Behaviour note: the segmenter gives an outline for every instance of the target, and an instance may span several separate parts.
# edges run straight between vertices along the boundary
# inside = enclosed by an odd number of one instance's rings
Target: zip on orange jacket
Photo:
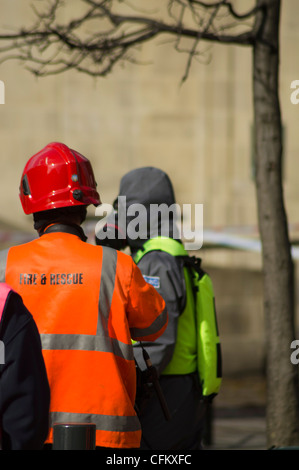
[[[165,302],[152,286],[145,282],[139,269],[134,263],[130,256],[107,247],[96,246],[83,242],[79,236],[62,231],[46,234],[28,243],[13,247],[0,255],[0,265],[5,281],[22,296],[25,304],[34,317],[41,336],[43,352],[51,391],[50,417],[51,427],[47,442],[53,442],[53,424],[57,422],[91,422],[96,424],[96,445],[101,447],[124,448],[139,448],[141,433],[139,420],[134,409],[136,386],[135,365],[131,340],[153,341],[164,332],[168,319]]]

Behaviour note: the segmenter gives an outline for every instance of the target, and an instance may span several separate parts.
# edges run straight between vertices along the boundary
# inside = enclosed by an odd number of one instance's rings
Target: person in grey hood
[[[176,371],[174,353],[178,335],[178,321],[186,306],[187,296],[182,261],[161,249],[148,252],[137,263],[145,279],[155,287],[165,300],[169,316],[168,327],[162,336],[153,343],[146,343],[142,345],[148,353],[158,375],[160,384],[171,416],[171,420],[166,420],[156,394],[152,393],[140,408],[139,413],[142,429],[141,449],[168,450],[188,449],[193,450],[201,448],[201,443],[204,421],[204,408],[197,372],[180,373]],[[117,240],[111,241],[112,246],[123,248],[129,245],[133,259],[147,241],[162,237],[176,239],[180,243],[174,190],[167,174],[161,170],[153,167],[145,167],[132,170],[121,178],[118,198],[115,202],[115,212],[107,221],[106,227],[118,228],[114,234]],[[141,344],[137,343],[134,347],[135,358],[141,370],[146,370]],[[96,243],[106,243],[103,239]]]

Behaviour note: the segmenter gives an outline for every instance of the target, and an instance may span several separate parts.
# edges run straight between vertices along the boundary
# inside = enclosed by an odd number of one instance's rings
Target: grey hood
[[[168,236],[179,239],[176,227],[177,216],[175,196],[171,181],[165,172],[155,167],[143,167],[131,171],[121,178],[119,193],[117,200],[118,206],[118,221],[120,226],[126,229],[128,244],[133,248],[137,248],[141,246],[145,240],[159,235]]]

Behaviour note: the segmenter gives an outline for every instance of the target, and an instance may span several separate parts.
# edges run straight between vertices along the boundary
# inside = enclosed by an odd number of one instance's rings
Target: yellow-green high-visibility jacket
[[[203,396],[212,396],[218,393],[221,385],[221,355],[220,342],[216,318],[214,295],[212,282],[208,274],[203,271],[199,274],[185,265],[184,273],[186,288],[186,300],[185,307],[178,320],[177,337],[173,355],[171,360],[163,371],[161,375],[178,375],[187,374],[198,371],[202,389]],[[179,241],[165,237],[157,237],[147,241],[134,257],[134,261],[138,263],[144,255],[152,251],[163,251],[177,257],[181,257],[185,260],[190,259],[187,252]]]

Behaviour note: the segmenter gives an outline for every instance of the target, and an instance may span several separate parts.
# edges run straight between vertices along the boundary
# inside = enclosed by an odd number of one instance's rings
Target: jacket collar
[[[79,225],[73,224],[66,224],[59,223],[55,224],[52,224],[45,228],[43,232],[40,233],[40,236],[44,235],[44,234],[61,232],[75,235],[79,237],[82,241],[86,242],[87,238],[83,230]]]

